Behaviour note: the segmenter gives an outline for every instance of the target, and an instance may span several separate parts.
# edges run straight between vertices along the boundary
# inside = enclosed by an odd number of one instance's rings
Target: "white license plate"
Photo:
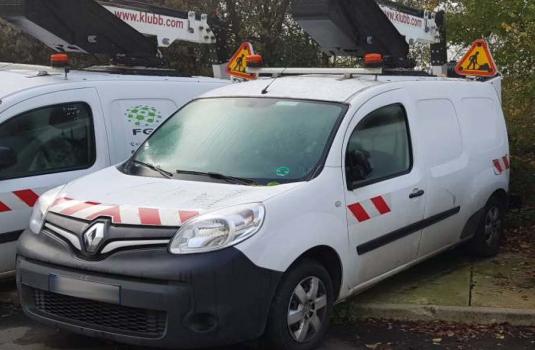
[[[82,280],[75,279],[54,275],[49,275],[49,291],[55,293],[79,298],[116,304],[120,304],[120,287],[118,286],[105,284]]]

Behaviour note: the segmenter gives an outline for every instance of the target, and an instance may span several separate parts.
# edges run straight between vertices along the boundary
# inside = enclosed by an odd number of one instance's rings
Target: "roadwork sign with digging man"
[[[491,77],[498,74],[497,68],[489,49],[488,44],[485,40],[481,39],[475,41],[470,49],[459,63],[455,69],[458,75],[471,76]]]

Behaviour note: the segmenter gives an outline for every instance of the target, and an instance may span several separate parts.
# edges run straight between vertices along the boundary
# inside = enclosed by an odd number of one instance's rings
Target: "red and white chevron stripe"
[[[109,217],[116,224],[156,226],[168,226],[175,227],[180,226],[186,221],[199,215],[199,211],[188,210],[149,208],[138,207],[127,205],[112,205],[89,201],[81,201],[63,197],[56,200],[49,209],[49,211],[59,214],[89,221],[94,220],[100,217]]]
[[[390,195],[382,195],[367,200],[349,205],[348,208],[355,217],[359,222],[363,222],[379,216],[385,215],[391,212]]]
[[[0,193],[0,213],[4,213],[18,210],[32,208],[37,201],[40,195],[45,192],[45,189],[25,189],[16,191],[4,193]]]
[[[510,163],[510,159],[508,155],[504,155],[501,159],[495,159],[492,161],[495,174],[499,175],[503,174],[506,170],[510,169],[511,164]]]

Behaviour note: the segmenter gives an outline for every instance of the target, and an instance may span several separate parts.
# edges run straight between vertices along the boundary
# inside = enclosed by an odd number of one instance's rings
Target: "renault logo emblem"
[[[83,234],[83,238],[84,246],[86,251],[91,254],[95,254],[104,238],[105,228],[106,228],[106,224],[102,222],[97,222],[89,227]]]

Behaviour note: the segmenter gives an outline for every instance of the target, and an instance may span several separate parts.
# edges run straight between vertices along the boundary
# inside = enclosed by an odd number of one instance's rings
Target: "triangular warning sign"
[[[471,48],[463,58],[457,65],[455,69],[457,74],[465,76],[471,76],[492,77],[497,75],[498,73],[496,64],[490,51],[488,43],[483,39],[478,39],[473,44]]]
[[[229,75],[239,78],[250,80],[256,79],[256,75],[254,74],[247,73],[247,57],[254,55],[254,50],[252,44],[249,42],[244,42],[232,57],[227,66],[227,68]]]

